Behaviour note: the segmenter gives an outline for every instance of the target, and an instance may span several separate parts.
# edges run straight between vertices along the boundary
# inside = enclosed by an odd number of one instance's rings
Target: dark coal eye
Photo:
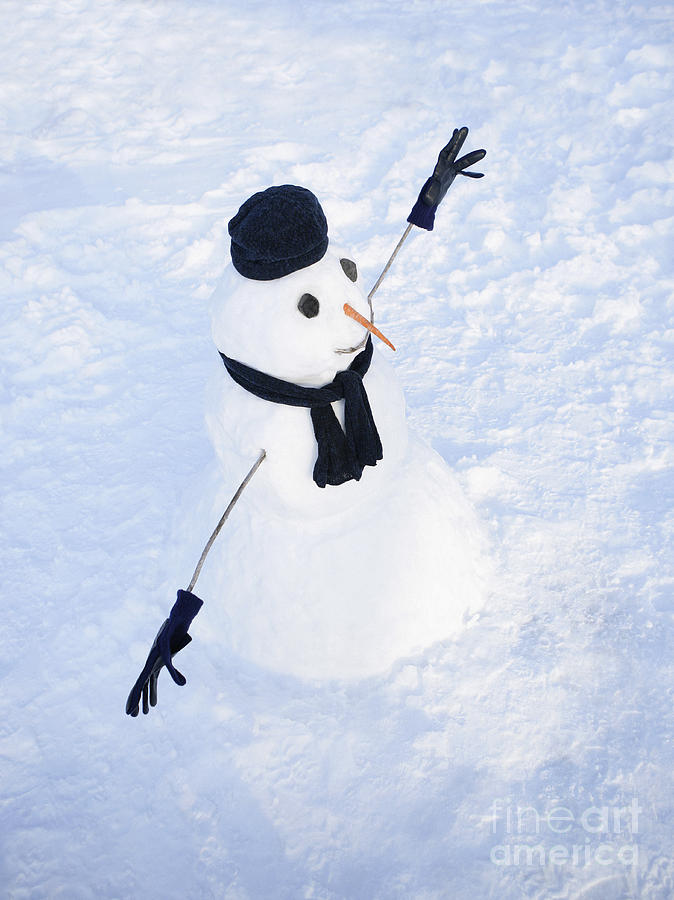
[[[312,318],[318,315],[319,311],[319,302],[315,296],[306,293],[303,294],[298,303],[298,309],[306,318]]]
[[[340,261],[341,266],[343,270],[346,275],[351,281],[355,283],[358,277],[357,268],[356,264],[351,260],[343,257]]]

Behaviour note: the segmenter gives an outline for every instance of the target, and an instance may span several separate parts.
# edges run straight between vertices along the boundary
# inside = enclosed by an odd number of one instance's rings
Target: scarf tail
[[[230,376],[242,387],[260,398],[282,404],[309,408],[317,447],[317,457],[313,472],[313,479],[318,486],[339,485],[351,480],[360,480],[364,466],[373,466],[383,458],[383,449],[362,378],[368,371],[373,352],[371,337],[369,336],[364,350],[356,356],[348,369],[337,373],[333,382],[321,388],[308,388],[275,378],[220,354]],[[344,398],[345,430],[341,426],[330,403]]]
[[[317,457],[313,472],[313,478],[318,487],[324,487],[328,484],[336,486],[354,479],[359,481],[363,468],[359,463],[346,436],[339,423],[332,406],[311,408],[311,417],[317,444]]]

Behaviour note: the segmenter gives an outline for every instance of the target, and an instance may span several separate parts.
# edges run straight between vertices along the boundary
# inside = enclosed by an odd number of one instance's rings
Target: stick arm
[[[191,592],[195,586],[208,553],[223,527],[236,503],[266,457],[266,451],[262,449],[257,459],[239,486],[228,505],[205,546],[195,570],[187,590]]]

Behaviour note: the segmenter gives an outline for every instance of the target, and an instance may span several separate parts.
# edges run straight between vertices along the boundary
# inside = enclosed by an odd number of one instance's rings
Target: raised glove
[[[469,129],[465,126],[460,129],[454,129],[452,137],[440,153],[433,174],[425,183],[407,221],[429,231],[433,229],[435,213],[442,199],[458,174],[473,178],[483,178],[483,173],[464,171],[470,166],[484,158],[486,151],[482,149],[471,152],[457,160],[456,157],[466,139]]]

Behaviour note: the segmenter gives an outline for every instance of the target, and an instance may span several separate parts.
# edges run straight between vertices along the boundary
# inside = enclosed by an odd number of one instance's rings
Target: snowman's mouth
[[[361,342],[355,346],[347,349],[336,349],[334,353],[341,354],[352,354],[358,352],[364,348],[367,342],[368,337],[367,333]]]
[[[391,342],[373,323],[373,319],[372,308],[369,319],[358,312],[346,302],[343,306],[344,314],[355,321],[372,334],[388,345],[391,349],[395,351],[395,347]],[[335,351],[338,353],[353,353],[365,346],[367,339],[367,335],[356,347],[348,349],[339,349]]]

